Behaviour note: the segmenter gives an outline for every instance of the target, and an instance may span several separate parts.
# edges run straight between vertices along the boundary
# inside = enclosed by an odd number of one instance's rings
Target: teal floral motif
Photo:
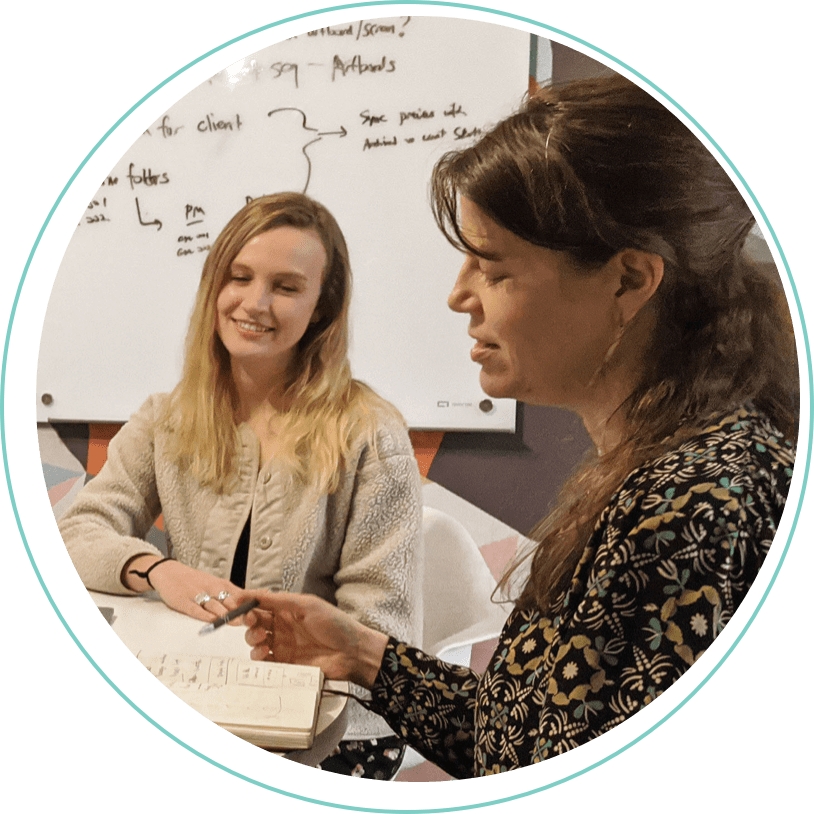
[[[675,532],[670,529],[661,529],[663,530],[656,531],[644,540],[643,544],[646,550],[658,549],[665,544],[672,544],[676,538]]]
[[[649,621],[648,626],[649,630],[646,631],[646,634],[650,649],[655,651],[659,649],[662,643],[663,629],[659,620],[653,617]]]
[[[548,739],[544,742],[538,739],[535,743],[531,753],[531,763],[537,763],[545,759],[552,745],[552,740]]]
[[[387,652],[383,665],[392,672],[398,672],[400,664],[399,658],[396,653],[392,650]]]
[[[777,432],[764,415],[749,407],[710,422],[710,428],[630,475],[600,519],[564,592],[554,599],[548,617],[534,608],[512,611],[489,669],[481,676],[391,640],[372,692],[372,705],[396,731],[454,777],[474,777],[512,770],[564,753],[599,736],[648,705],[680,678],[714,641],[737,609],[764,561],[783,510],[793,469],[794,451],[785,443],[774,443]]]
[[[729,556],[733,556],[739,535],[738,528],[733,524],[728,522],[726,518],[718,518],[716,522],[716,526],[711,535],[711,540],[717,545],[722,545],[727,549]]]
[[[619,661],[617,656],[621,649],[617,643],[614,651],[606,640],[604,636],[598,636],[594,641],[594,648],[599,654],[603,662],[610,666],[616,666]]]
[[[665,491],[663,500],[655,510],[655,515],[660,515],[666,512],[671,506],[676,493],[676,487],[670,487]]]
[[[719,484],[731,492],[735,494],[743,494],[743,487],[733,485],[728,477],[723,477],[719,479]]]
[[[499,729],[505,729],[508,721],[509,713],[507,708],[501,704],[493,703],[491,705],[491,714],[489,719],[489,723],[492,728]]]
[[[597,575],[586,585],[586,592],[589,596],[595,593],[598,598],[603,598],[606,594],[606,587],[612,582],[616,572],[614,569],[609,569],[605,572]]]
[[[470,697],[470,692],[457,682],[453,682],[448,685],[448,689],[447,692],[450,697],[456,695],[462,697]]]
[[[584,715],[588,718],[588,713],[593,712],[598,712],[604,708],[603,702],[598,700],[593,700],[580,703],[573,712],[575,719],[580,719]]]
[[[683,569],[680,574],[674,563],[670,562],[664,569],[665,573],[669,575],[673,583],[664,585],[663,593],[668,596],[679,594],[685,590],[690,578],[690,569]]]

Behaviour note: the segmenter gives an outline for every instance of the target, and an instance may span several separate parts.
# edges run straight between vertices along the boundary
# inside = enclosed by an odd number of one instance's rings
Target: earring
[[[591,377],[587,385],[588,388],[591,388],[610,363],[620,344],[624,334],[626,326],[620,313],[620,321],[616,336],[608,348],[602,360],[594,373]]]

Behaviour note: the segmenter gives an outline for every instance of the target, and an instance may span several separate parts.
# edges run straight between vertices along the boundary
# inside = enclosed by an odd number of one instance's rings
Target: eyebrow
[[[284,276],[287,277],[293,277],[302,280],[303,282],[307,282],[308,278],[305,274],[295,270],[282,270],[273,272],[274,277]],[[229,268],[230,271],[239,270],[244,270],[254,273],[255,271],[253,267],[244,263],[233,262]]]

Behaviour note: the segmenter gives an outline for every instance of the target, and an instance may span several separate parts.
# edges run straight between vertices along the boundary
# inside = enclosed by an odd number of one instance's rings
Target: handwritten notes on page
[[[306,749],[313,742],[323,681],[320,668],[245,660],[224,657],[138,652],[138,659],[171,691],[201,714],[233,733],[257,745],[275,749]]]

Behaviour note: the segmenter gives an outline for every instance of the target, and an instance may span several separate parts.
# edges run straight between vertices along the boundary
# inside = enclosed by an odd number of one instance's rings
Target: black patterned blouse
[[[792,473],[794,449],[762,414],[746,407],[718,421],[696,437],[631,474],[603,512],[570,583],[546,617],[535,611],[514,611],[508,620],[485,675],[444,663],[391,638],[373,693],[373,705],[398,733],[426,757],[455,777],[472,777],[506,771],[535,763],[579,746],[614,727],[661,694],[702,655],[736,610],[764,561],[784,507]]]

